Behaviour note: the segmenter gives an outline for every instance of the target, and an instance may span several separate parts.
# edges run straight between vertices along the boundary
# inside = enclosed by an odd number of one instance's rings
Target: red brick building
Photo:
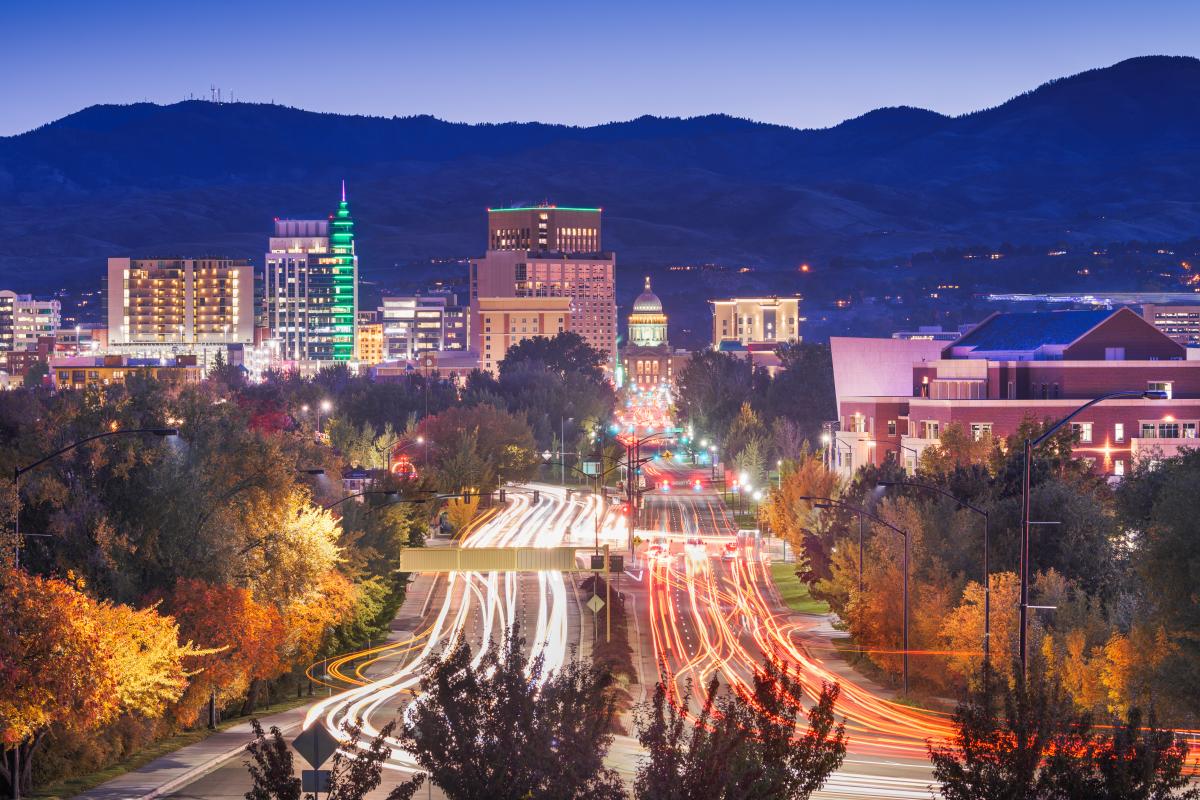
[[[1165,390],[1168,400],[1120,399],[1100,403],[1072,422],[1079,438],[1075,454],[1092,460],[1097,471],[1120,477],[1135,460],[1174,455],[1181,447],[1200,446],[1200,361],[1188,361],[1186,349],[1129,309],[995,314],[935,354],[927,342],[898,346],[891,340],[831,339],[840,420],[828,443],[830,464],[848,475],[865,463],[881,464],[887,458],[897,459],[911,471],[924,448],[935,446],[948,426],[956,423],[975,436],[1005,437],[1015,431],[1023,419],[1058,420],[1091,398],[1115,391]]]

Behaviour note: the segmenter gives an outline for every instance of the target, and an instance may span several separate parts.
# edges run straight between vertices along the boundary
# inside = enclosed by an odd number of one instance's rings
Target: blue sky
[[[991,106],[1049,79],[1145,54],[1200,55],[1200,2],[1172,2],[915,0],[821,2],[760,0],[484,2],[443,0],[240,2],[2,0],[0,26],[7,33],[0,57],[0,135],[18,133],[95,103],[147,100],[164,103],[207,94],[214,83],[239,100],[277,102],[313,110],[390,116],[427,113],[458,122],[531,120],[589,125],[647,114],[681,116],[718,112],[801,127],[823,127],[881,106],[906,104],[956,114]]]

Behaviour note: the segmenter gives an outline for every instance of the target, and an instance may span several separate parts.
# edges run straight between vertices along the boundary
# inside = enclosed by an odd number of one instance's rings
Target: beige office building
[[[800,341],[799,327],[802,319],[799,315],[799,298],[760,297],[756,298],[735,298],[724,300],[710,300],[713,316],[712,348],[718,350],[733,350],[749,348],[753,345],[769,345]]]
[[[561,297],[482,297],[477,300],[479,324],[476,335],[480,368],[495,375],[509,348],[522,340],[538,337],[551,337],[571,329],[572,314],[570,298]]]
[[[219,258],[176,259],[147,259],[109,258],[108,263],[108,349],[137,357],[151,357],[177,353],[197,353],[203,367],[220,351],[233,344],[254,344],[254,285],[253,268],[247,260]]]

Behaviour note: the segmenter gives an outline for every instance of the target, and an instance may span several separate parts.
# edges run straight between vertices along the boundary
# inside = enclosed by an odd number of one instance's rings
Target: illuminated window
[[[1079,423],[1072,423],[1072,429],[1078,435],[1080,443],[1092,443],[1093,437],[1092,423],[1088,422],[1081,422]]]

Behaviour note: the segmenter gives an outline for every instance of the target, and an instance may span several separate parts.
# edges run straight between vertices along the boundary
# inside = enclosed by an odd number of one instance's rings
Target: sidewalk
[[[243,752],[252,738],[251,724],[247,721],[155,760],[137,770],[127,773],[77,796],[74,800],[148,800],[166,795],[217,768],[227,761]],[[260,721],[265,730],[277,725],[286,736],[298,734],[310,703],[290,710],[262,717]],[[313,703],[324,698],[314,696]]]
[[[150,800],[168,795],[219,768],[232,759],[242,755],[253,736],[250,722],[246,721],[153,761],[136,770],[129,772],[77,796],[72,800]],[[388,639],[393,640],[407,636],[422,612],[426,609],[436,588],[433,576],[420,575],[410,584],[408,597],[392,626]],[[297,736],[310,706],[327,697],[322,694],[312,697],[312,702],[286,711],[258,717],[265,731],[277,725],[287,739]]]

